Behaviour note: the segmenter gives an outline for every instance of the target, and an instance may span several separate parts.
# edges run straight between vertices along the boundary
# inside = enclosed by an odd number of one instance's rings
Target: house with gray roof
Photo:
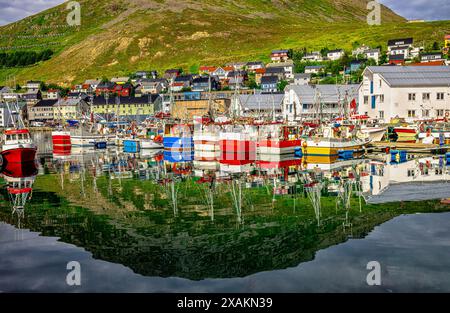
[[[353,100],[357,101],[358,97],[358,91],[359,85],[289,85],[285,88],[285,92],[283,104],[283,116],[286,120],[293,121],[299,120],[305,118],[317,116],[320,111],[323,118],[331,118],[340,116],[344,110],[344,106],[349,106]]]
[[[244,116],[249,116],[261,118],[262,117],[273,117],[273,113],[277,117],[282,115],[282,109],[283,105],[284,93],[275,93],[269,94],[261,93],[252,94],[240,95],[239,98],[240,105],[242,112],[240,113]]]
[[[369,115],[371,118],[378,119],[388,122],[394,118],[403,118],[408,121],[412,122],[417,120],[432,119],[442,119],[450,116],[450,67],[446,66],[371,66],[366,68],[363,74],[363,80],[359,90],[359,102],[360,104],[359,113]]]

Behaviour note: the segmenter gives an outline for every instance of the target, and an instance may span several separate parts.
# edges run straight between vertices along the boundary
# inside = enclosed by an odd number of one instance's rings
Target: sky
[[[442,20],[450,20],[450,0],[380,0],[382,3],[387,5],[401,15],[409,19]],[[7,0],[0,0],[0,25],[4,25],[21,19],[25,17],[39,12],[64,2],[66,0],[19,0],[15,1]]]

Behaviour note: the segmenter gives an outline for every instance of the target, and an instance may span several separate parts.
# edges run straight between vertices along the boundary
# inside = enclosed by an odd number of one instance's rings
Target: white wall
[[[377,74],[373,74],[366,72],[359,91],[359,114],[367,114],[372,118],[381,119],[380,111],[384,112],[384,122],[388,122],[395,117],[405,118],[409,123],[419,119],[433,118],[437,118],[437,110],[444,110],[444,116],[446,111],[450,113],[450,87],[410,87],[392,88]],[[372,109],[371,103],[370,82],[372,79],[374,83],[374,93],[376,100],[376,104],[375,109]],[[416,97],[415,101],[409,101],[409,93],[415,93]],[[444,92],[444,100],[437,100],[437,94]],[[423,93],[430,93],[430,100],[423,100]],[[408,111],[415,111],[415,117],[408,117]],[[422,110],[429,110],[429,116],[424,116]],[[368,97],[368,103],[364,104],[364,96]],[[381,102],[382,95],[384,95],[384,101]]]

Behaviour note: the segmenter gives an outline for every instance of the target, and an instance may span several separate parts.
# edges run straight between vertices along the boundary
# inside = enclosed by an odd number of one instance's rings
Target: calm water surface
[[[336,160],[331,164],[324,164],[322,160],[289,158],[280,162],[268,160],[237,167],[193,161],[170,163],[157,151],[126,154],[114,149],[103,151],[74,149],[67,155],[53,154],[47,137],[43,137],[39,149],[39,159],[36,165],[24,165],[22,169],[4,167],[1,181],[0,228],[0,291],[110,292],[336,292],[359,291],[363,292],[450,291],[450,206],[440,203],[441,199],[450,198],[449,169],[442,157],[415,157],[402,164],[391,164],[384,156],[350,161]],[[379,261],[382,269],[382,285],[377,287],[367,286],[368,261]],[[71,287],[66,284],[67,264],[72,260],[81,264],[81,286]],[[12,191],[19,181],[32,185],[32,192],[19,199]]]

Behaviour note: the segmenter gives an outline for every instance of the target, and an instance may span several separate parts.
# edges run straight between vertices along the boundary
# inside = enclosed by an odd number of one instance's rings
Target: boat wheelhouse
[[[4,163],[18,163],[31,162],[35,160],[37,148],[32,139],[28,129],[6,129],[3,135],[3,142],[1,155]]]
[[[290,126],[279,123],[272,123],[259,126],[259,132],[258,145],[260,157],[262,160],[266,156],[270,157],[271,156],[293,155],[297,149],[301,149],[302,141],[300,137],[300,131],[298,126]]]
[[[303,146],[303,155],[325,157],[330,158],[339,157],[343,154],[350,155],[363,153],[363,146],[369,142],[367,139],[358,139],[353,137],[348,128],[337,128],[327,126],[329,127],[323,127],[322,132],[319,136],[310,138],[304,141]]]

